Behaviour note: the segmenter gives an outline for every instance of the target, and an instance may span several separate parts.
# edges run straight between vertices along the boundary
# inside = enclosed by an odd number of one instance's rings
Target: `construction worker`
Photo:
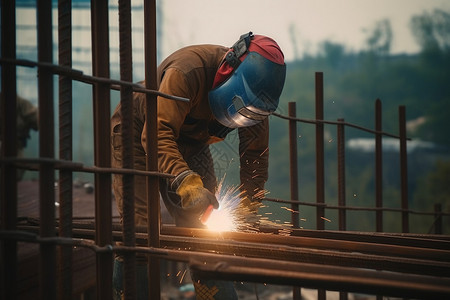
[[[252,206],[260,201],[263,196],[264,185],[268,177],[268,150],[269,130],[268,116],[276,110],[285,79],[286,69],[283,53],[277,43],[270,37],[249,33],[243,35],[231,48],[215,45],[196,45],[183,48],[173,53],[160,64],[157,71],[159,91],[166,94],[188,98],[189,102],[176,101],[158,97],[157,103],[158,107],[158,164],[160,172],[171,174],[174,178],[160,185],[162,197],[177,226],[190,227],[202,227],[199,219],[208,206],[218,207],[215,191],[217,184],[213,166],[213,159],[209,149],[210,144],[224,140],[228,133],[238,128],[239,139],[241,190],[244,200],[242,206]],[[141,93],[134,93],[134,147],[135,169],[145,170],[145,148],[147,135],[145,124],[145,95]],[[191,274],[197,295],[197,299],[237,299],[236,293],[231,283],[208,280],[200,280]],[[135,198],[127,201],[135,201],[135,217],[136,225],[147,225],[147,211],[145,177],[135,176]],[[121,167],[122,145],[120,103],[111,118],[113,167]],[[122,203],[128,199],[122,199],[122,183],[120,175],[113,175],[113,187],[119,212],[122,213]],[[120,294],[121,283],[114,281],[115,293]],[[120,273],[121,265],[120,259],[116,259],[115,272]]]
[[[26,148],[28,140],[30,137],[30,130],[38,131],[38,111],[37,107],[30,102],[30,101],[19,96],[16,96],[16,129],[17,137],[16,141],[17,145],[17,153],[16,158],[22,158],[23,156],[24,148]],[[25,170],[21,168],[17,168],[17,175],[16,177],[18,181],[22,180]],[[8,101],[8,99],[4,99],[4,101]],[[2,96],[0,92],[0,99]],[[0,144],[4,141],[0,141]]]

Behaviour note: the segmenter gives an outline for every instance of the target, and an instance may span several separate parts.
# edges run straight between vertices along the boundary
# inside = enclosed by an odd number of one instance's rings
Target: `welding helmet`
[[[210,107],[215,118],[223,125],[230,128],[245,127],[254,125],[262,121],[277,109],[280,95],[284,85],[286,70],[283,53],[275,41],[268,37],[254,34],[250,32],[241,36],[241,37],[226,54],[223,62],[217,71],[212,88],[208,95]]]

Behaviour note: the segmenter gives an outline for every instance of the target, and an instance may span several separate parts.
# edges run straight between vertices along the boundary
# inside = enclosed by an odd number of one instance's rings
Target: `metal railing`
[[[158,178],[168,176],[157,172],[156,96],[161,95],[156,89],[156,16],[155,1],[144,1],[144,12],[145,89],[132,83],[130,1],[119,0],[120,62],[120,80],[111,80],[109,71],[108,0],[91,0],[92,61],[93,77],[72,69],[71,48],[71,0],[58,0],[58,65],[53,64],[52,17],[51,1],[37,0],[38,62],[16,59],[15,12],[15,1],[2,1],[1,13],[2,27],[2,133],[3,141],[1,159],[1,299],[17,299],[18,284],[18,241],[39,244],[39,299],[72,299],[73,247],[85,247],[95,252],[96,272],[95,284],[97,299],[112,299],[112,265],[113,253],[125,253],[125,299],[135,299],[135,253],[148,254],[149,299],[160,299],[160,263],[164,260],[187,262],[200,273],[216,278],[304,286],[321,289],[319,296],[324,297],[323,289],[375,293],[382,289],[388,295],[415,297],[440,297],[450,295],[449,263],[450,249],[448,238],[431,236],[340,233],[324,231],[323,217],[326,209],[338,209],[340,213],[340,229],[345,230],[345,211],[353,209],[367,209],[345,206],[345,162],[344,127],[353,125],[343,121],[331,122],[323,120],[323,80],[321,72],[316,74],[316,120],[297,119],[294,113],[296,104],[291,104],[289,117],[277,115],[290,121],[291,137],[295,135],[295,125],[298,121],[316,124],[316,190],[317,198],[314,204],[298,201],[297,170],[291,170],[291,200],[271,199],[292,204],[294,210],[300,205],[315,205],[319,232],[293,228],[289,236],[274,234],[270,236],[240,233],[224,233],[222,242],[201,230],[160,227],[160,214]],[[131,139],[131,128],[124,127],[124,148],[128,158],[122,169],[110,168],[110,92],[113,88],[120,90],[125,125],[131,123],[132,91],[146,92],[148,145],[147,171],[132,170]],[[39,95],[39,159],[18,159],[14,141],[15,133],[16,66],[37,67]],[[94,149],[94,167],[88,167],[72,161],[72,81],[83,82],[93,86]],[[124,194],[133,195],[133,175],[147,175],[148,228],[135,228],[133,202],[125,207],[123,227],[113,223],[111,213],[111,173],[124,174]],[[13,175],[17,168],[36,168],[39,172],[39,226],[17,225],[17,183]],[[332,124],[338,127],[339,187],[339,206],[332,206],[325,204],[324,185],[324,124]],[[88,225],[73,220],[72,177],[74,172],[87,172],[95,174],[95,219]],[[404,108],[400,108],[400,134],[402,170],[402,205],[403,231],[408,233],[408,213],[415,213],[407,208],[406,141]],[[59,155],[55,156],[55,108],[53,104],[53,77],[59,75],[59,138]],[[382,211],[390,210],[382,207],[381,190],[381,176],[377,176],[377,231],[382,231]],[[381,136],[388,134],[381,131],[381,125],[376,125],[375,134],[377,141],[377,175],[381,166]],[[55,204],[54,183],[59,170],[59,219],[54,218]],[[291,167],[297,168],[295,147],[291,144]],[[123,246],[114,245],[115,240],[122,240]],[[293,213],[292,223],[299,224]],[[179,101],[184,99],[163,95]]]
[[[398,110],[399,120],[399,135],[397,135],[382,131],[382,106],[380,98],[375,101],[375,130],[347,122],[343,119],[333,121],[323,120],[323,89],[323,73],[318,71],[315,75],[316,83],[316,96],[315,100],[316,116],[314,120],[296,117],[296,102],[288,102],[288,116],[276,113],[274,115],[289,122],[290,179],[291,199],[287,200],[269,198],[265,200],[282,203],[291,204],[292,215],[291,222],[296,229],[300,226],[298,217],[299,205],[316,207],[316,229],[321,230],[325,229],[325,209],[338,210],[338,230],[347,230],[346,211],[371,211],[376,213],[375,224],[376,232],[383,232],[383,212],[397,212],[401,214],[402,233],[410,233],[409,215],[413,214],[433,217],[434,233],[440,234],[443,230],[442,225],[442,217],[449,217],[450,213],[443,212],[441,204],[435,204],[434,211],[430,212],[419,211],[410,209],[408,203],[408,181],[407,144],[406,123],[406,106],[400,106]],[[346,126],[363,132],[373,134],[375,138],[375,149],[374,153],[375,169],[374,175],[375,187],[375,200],[374,207],[358,207],[346,205],[346,163],[345,130]],[[316,203],[298,201],[298,174],[297,127],[298,123],[314,124],[316,128]],[[400,187],[401,207],[397,208],[383,207],[383,200],[382,186],[383,178],[383,156],[382,137],[390,137],[398,140],[400,145],[399,158],[400,172],[399,176],[401,185]],[[325,204],[325,183],[324,160],[325,147],[323,142],[325,138],[323,128],[324,124],[336,126],[336,142],[337,164],[338,205]]]

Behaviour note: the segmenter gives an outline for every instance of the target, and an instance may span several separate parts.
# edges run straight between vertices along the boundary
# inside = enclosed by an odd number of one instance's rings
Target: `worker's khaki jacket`
[[[212,155],[209,150],[209,144],[223,140],[230,129],[223,127],[215,120],[209,107],[208,94],[212,86],[215,74],[229,48],[213,45],[200,45],[188,47],[178,50],[161,63],[157,71],[159,91],[167,94],[188,98],[189,102],[176,101],[158,97],[157,101],[158,117],[157,121],[158,131],[158,161],[159,171],[176,176],[187,170],[193,170],[201,175],[206,188],[214,191],[216,184],[216,178],[214,174]],[[240,173],[242,188],[250,197],[264,188],[264,184],[267,179],[268,159],[268,120],[255,126],[238,129],[239,133]],[[136,169],[144,170],[146,165],[145,160],[146,131],[145,126],[145,95],[141,93],[134,93],[134,117],[133,121],[134,135],[134,163]],[[122,167],[121,113],[119,104],[111,118],[112,167]],[[140,176],[135,176],[135,195],[136,221],[137,225],[146,225],[146,200],[145,179]],[[120,214],[122,212],[122,184],[121,176],[115,175],[113,179],[114,191]]]

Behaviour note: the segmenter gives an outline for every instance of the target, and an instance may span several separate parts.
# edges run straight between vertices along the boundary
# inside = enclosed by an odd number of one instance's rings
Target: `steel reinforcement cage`
[[[268,234],[223,233],[220,239],[205,230],[167,227],[160,227],[160,215],[158,178],[170,176],[157,172],[156,98],[159,94],[156,83],[156,1],[144,1],[144,16],[145,88],[132,83],[131,2],[119,0],[120,80],[110,79],[108,0],[91,0],[92,77],[72,68],[72,47],[71,0],[58,0],[58,64],[54,64],[52,30],[52,1],[37,0],[37,39],[38,61],[16,59],[16,32],[15,1],[1,1],[1,13],[2,129],[1,176],[1,299],[17,299],[18,281],[18,242],[39,244],[39,299],[72,299],[73,248],[80,247],[93,250],[96,257],[96,277],[95,284],[97,299],[112,299],[112,261],[114,252],[125,253],[125,299],[135,299],[135,253],[148,253],[149,299],[160,299],[160,261],[168,260],[185,262],[205,276],[230,280],[293,285],[294,299],[301,299],[300,286],[318,289],[318,299],[326,299],[325,290],[341,291],[340,298],[347,299],[347,291],[415,298],[444,298],[450,296],[450,237],[443,235],[409,235],[409,213],[419,213],[408,209],[405,107],[399,107],[399,137],[381,131],[381,103],[378,99],[375,106],[376,118],[375,131],[343,121],[325,121],[323,113],[323,73],[316,73],[316,118],[312,120],[298,119],[295,114],[295,103],[289,103],[289,116],[275,115],[289,121],[291,181],[291,200],[266,199],[291,204],[293,211],[298,211],[299,204],[316,206],[316,230],[298,230],[298,214],[292,213],[293,227],[289,235],[280,234],[275,228],[265,228]],[[112,89],[119,90],[125,124],[132,124],[132,91],[146,92],[148,140],[147,171],[133,170],[132,155],[124,155],[124,166],[120,169],[110,168],[110,113],[110,93]],[[345,129],[347,125],[374,134],[376,141],[375,161],[376,203],[374,208],[350,207],[345,204]],[[16,66],[38,68],[39,159],[18,158],[15,142],[16,128]],[[72,81],[83,82],[93,86],[94,166],[88,167],[72,160]],[[298,202],[298,183],[296,131],[298,122],[313,123],[316,129],[316,203]],[[123,174],[124,178],[124,195],[133,195],[133,175],[147,175],[148,228],[136,228],[134,224],[134,207],[132,202],[125,205],[123,227],[113,223],[111,213],[111,173]],[[382,136],[390,136],[400,140],[401,209],[383,208],[382,193]],[[17,168],[36,168],[39,173],[39,221],[37,226],[19,227],[17,223],[17,183],[14,175]],[[72,218],[72,172],[86,172],[95,174],[95,218],[92,224],[79,224]],[[324,124],[336,125],[337,135],[339,201],[337,206],[326,205],[324,193]],[[376,212],[376,233],[345,232],[347,210],[371,210]],[[403,234],[381,234],[383,211],[395,211],[401,213]],[[338,209],[340,231],[324,231],[325,209]],[[442,218],[450,216],[438,207],[431,214],[435,219],[435,232],[440,233]],[[131,152],[131,126],[124,126],[124,154]],[[54,74],[59,78],[58,113],[54,107]],[[57,170],[60,189],[58,196],[59,208],[55,208],[54,184]],[[59,116],[59,137],[54,137],[55,115]],[[59,154],[55,155],[55,139],[59,142]],[[185,101],[178,97],[162,95],[176,101]],[[123,240],[123,245],[115,245],[114,240]],[[54,210],[59,209],[59,218],[55,219]]]

